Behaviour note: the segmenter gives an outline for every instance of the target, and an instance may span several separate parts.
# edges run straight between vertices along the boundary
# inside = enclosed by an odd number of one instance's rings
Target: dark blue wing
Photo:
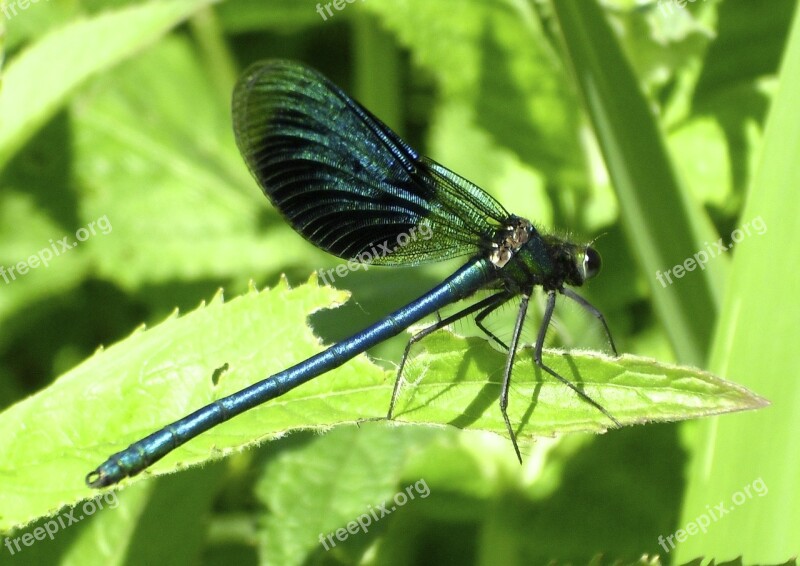
[[[414,151],[389,128],[318,72],[294,62],[275,60],[254,64],[239,81],[233,95],[234,128],[237,144],[249,168],[268,198],[298,233],[317,246],[343,259],[363,259],[366,251],[372,263],[388,265],[421,263],[476,253],[508,216],[502,206],[477,186]],[[375,256],[374,250],[392,249],[391,253]]]

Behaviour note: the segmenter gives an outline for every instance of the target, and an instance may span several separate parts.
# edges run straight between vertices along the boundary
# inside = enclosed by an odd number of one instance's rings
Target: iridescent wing
[[[254,64],[239,81],[233,95],[233,118],[237,144],[250,170],[268,198],[296,231],[316,246],[342,258],[388,265],[408,265],[474,254],[487,245],[498,226],[509,216],[503,207],[479,187],[415,151],[383,123],[318,72],[294,62],[277,60]]]

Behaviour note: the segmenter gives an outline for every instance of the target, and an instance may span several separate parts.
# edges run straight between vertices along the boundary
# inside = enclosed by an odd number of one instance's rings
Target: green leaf
[[[350,550],[367,546],[376,533],[385,531],[388,526],[363,515],[384,502],[389,502],[392,495],[408,486],[399,484],[403,467],[411,452],[418,450],[427,438],[432,438],[431,431],[418,427],[391,428],[375,423],[366,423],[358,427],[341,427],[296,449],[285,452],[271,462],[256,486],[256,495],[263,505],[272,511],[264,520],[260,534],[262,555],[269,557],[269,563],[285,565],[304,563],[310,551],[333,551],[337,554],[347,551],[335,536],[321,545],[319,535],[326,536],[360,517],[367,531],[357,533],[346,547]],[[346,562],[356,562],[358,558],[353,557]]]
[[[467,102],[472,114],[469,118],[495,137],[497,142],[514,151],[521,160],[536,167],[550,177],[566,183],[582,181],[584,167],[578,134],[578,115],[573,111],[574,95],[560,70],[558,61],[550,49],[535,13],[525,3],[506,1],[497,3],[456,0],[446,3],[438,3],[421,0],[407,0],[393,3],[364,3],[364,9],[378,13],[382,22],[411,52],[416,60],[432,72],[440,82],[444,98],[452,103]],[[451,18],[454,13],[459,13],[459,26],[452,25]]]
[[[0,199],[0,239],[3,243],[0,253],[0,285],[3,291],[0,295],[0,319],[44,297],[64,293],[84,277],[89,266],[85,252],[86,246],[79,246],[61,254],[61,245],[55,243],[67,235],[70,243],[75,243],[74,233],[67,232],[55,223],[36,203],[32,195],[4,185],[4,193]]]
[[[745,389],[699,369],[662,363],[630,354],[614,358],[596,352],[574,351],[567,353],[552,350],[545,352],[544,363],[575,384],[604,407],[624,425],[672,421],[761,407],[768,403]],[[463,338],[444,331],[426,338],[424,351],[415,356],[404,375],[404,381],[408,383],[396,406],[394,419],[400,422],[437,423],[492,431],[505,435],[505,425],[496,406],[499,398],[505,354],[494,349],[487,341],[480,338]],[[524,347],[517,352],[509,400],[508,414],[520,437],[545,436],[570,432],[603,432],[613,425],[598,410],[582,400],[564,384],[534,366],[532,348]]]
[[[91,76],[109,68],[152,42],[211,0],[161,0],[105,13],[93,18],[72,23],[47,35],[13,59],[4,74],[3,87],[0,91],[0,167],[51,117],[73,91]]]
[[[161,480],[157,482],[141,483],[123,492],[109,491],[97,493],[82,503],[63,510],[52,517],[43,518],[15,532],[4,532],[13,542],[10,549],[14,551],[12,563],[16,565],[67,564],[81,563],[90,566],[95,564],[111,566],[129,563],[123,560],[130,552],[130,548],[138,543],[153,545],[153,540],[143,541],[136,540],[143,520],[152,518],[143,516],[154,493],[159,494]],[[53,534],[29,547],[24,545],[21,538],[27,533],[33,534],[40,527]],[[185,491],[193,488],[184,487]]]
[[[679,547],[676,563],[681,563],[705,552],[721,559],[743,554],[747,563],[783,563],[800,550],[800,484],[798,480],[798,455],[800,451],[800,381],[792,344],[797,342],[798,289],[800,285],[800,273],[791,252],[800,240],[800,201],[797,197],[800,175],[796,160],[800,154],[800,110],[796,102],[800,97],[800,11],[795,9],[777,91],[766,126],[760,161],[738,227],[759,219],[765,230],[738,243],[731,279],[726,295],[711,357],[711,367],[732,376],[775,401],[769,411],[704,423],[699,434],[680,526],[685,525],[722,501],[734,511],[724,517],[724,526],[713,524],[704,536],[691,537]],[[763,497],[753,497],[753,483],[760,480],[767,491]],[[755,12],[742,13],[740,29]]]
[[[229,109],[219,104],[200,59],[187,38],[169,38],[100,79],[80,99],[75,118],[75,172],[83,198],[80,212],[87,221],[106,215],[113,226],[112,235],[87,240],[86,251],[91,255],[98,274],[128,290],[178,281],[223,280],[239,277],[256,277],[265,272],[286,270],[293,258],[324,261],[325,254],[298,238],[288,225],[280,221],[250,176],[234,144]],[[165,80],[164,69],[169,69],[169,80]]]
[[[240,34],[268,29],[274,29],[280,31],[285,38],[286,31],[295,31],[314,24],[319,24],[324,21],[315,8],[315,4],[307,2],[299,2],[295,0],[272,0],[268,3],[261,0],[238,0],[234,2],[222,2],[217,9],[220,20],[227,32]]]
[[[110,454],[143,435],[219,397],[232,393],[315,353],[321,348],[304,321],[309,312],[341,302],[347,293],[310,284],[290,291],[285,283],[265,293],[252,292],[224,304],[221,295],[184,317],[173,316],[147,331],[140,330],[106,350],[102,350],[34,396],[12,406],[0,416],[1,453],[9,456],[3,461],[0,485],[0,530],[51,512],[92,494],[83,484],[83,477]],[[294,407],[291,393],[266,412],[251,412],[244,418],[234,420],[164,462],[172,470],[180,462],[192,465],[220,455],[219,447],[243,446],[256,439],[308,425],[326,426],[362,416],[355,407],[338,407],[344,412],[332,418],[332,412],[313,402]],[[343,367],[345,381],[353,379],[362,386],[383,378],[383,371],[362,358]],[[303,394],[321,395],[323,400],[340,373],[315,381]],[[24,432],[19,429],[20,422],[29,423]]]
[[[304,321],[310,312],[342,302],[346,293],[311,283],[290,290],[284,282],[272,290],[248,293],[225,304],[220,296],[183,317],[173,316],[147,331],[139,331],[82,363],[44,390],[10,408],[0,416],[0,453],[7,454],[0,477],[0,529],[26,522],[92,494],[83,484],[85,475],[115,451],[194,410],[294,364],[323,349]],[[159,474],[202,463],[297,429],[324,430],[334,425],[384,417],[394,383],[393,374],[360,357],[261,407],[214,428],[163,459],[151,469]],[[563,354],[548,352],[544,362],[574,381],[625,424],[681,419],[762,406],[765,402],[744,389],[703,372],[630,356],[615,358],[589,353]],[[442,331],[425,341],[426,349],[410,362],[406,379],[415,386],[405,387],[396,407],[396,421],[480,429],[506,434],[497,404],[504,356],[481,339],[467,339]],[[523,350],[515,370],[509,415],[523,437],[578,431],[602,432],[608,425],[607,419],[560,383],[532,367],[531,357]],[[19,422],[29,423],[20,432]]]
[[[662,132],[633,72],[597,3],[592,0],[567,0],[552,3],[560,25],[567,54],[573,66],[576,80],[581,91],[618,198],[623,224],[651,290],[655,308],[663,322],[678,357],[688,363],[701,364],[705,361],[727,271],[727,257],[717,257],[702,270],[695,269],[676,284],[659,283],[656,275],[683,263],[703,247],[703,243],[716,240],[715,232],[707,216],[679,181],[665,147]]]

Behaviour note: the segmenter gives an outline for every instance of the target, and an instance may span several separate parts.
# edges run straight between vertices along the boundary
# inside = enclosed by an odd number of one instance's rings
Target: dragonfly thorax
[[[566,285],[579,286],[599,273],[601,265],[600,255],[595,249],[587,245],[573,243],[553,235],[541,234],[526,219],[512,216],[495,234],[488,258],[491,263],[502,272],[502,278],[509,289],[517,291],[524,291],[540,284],[546,291],[561,290]]]
[[[498,268],[504,267],[517,251],[525,244],[529,241],[531,234],[534,230],[532,224],[527,219],[511,215],[507,223],[497,231],[493,239],[489,260]]]

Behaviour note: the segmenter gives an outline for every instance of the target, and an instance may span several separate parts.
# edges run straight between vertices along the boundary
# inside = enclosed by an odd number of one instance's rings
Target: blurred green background
[[[229,97],[238,72],[257,59],[287,56],[320,69],[418,149],[492,193],[510,211],[584,242],[597,237],[605,269],[582,293],[606,315],[620,351],[699,366],[747,387],[773,402],[767,409],[685,423],[630,427],[599,436],[578,434],[529,444],[521,468],[505,438],[450,428],[393,427],[378,423],[339,427],[324,435],[296,432],[260,447],[167,477],[142,481],[107,498],[115,504],[18,552],[0,546],[1,564],[574,564],[683,563],[700,558],[756,564],[786,563],[800,552],[800,365],[789,350],[797,338],[799,267],[793,250],[800,236],[800,172],[800,21],[792,1],[396,0],[317,2],[302,0],[166,0],[144,3],[122,0],[4,0],[4,66],[0,96],[0,265],[6,269],[93,224],[99,230],[44,266],[0,280],[0,407],[6,408],[41,391],[99,349],[125,339],[141,325],[158,325],[174,311],[191,312],[222,288],[227,300],[280,282],[281,273],[296,287],[315,271],[340,265],[290,231],[262,195],[237,154],[230,125]],[[327,343],[343,338],[434,286],[459,262],[408,269],[371,268],[335,281],[353,294],[347,305],[311,315],[312,330]],[[51,488],[75,478],[51,477],[44,486],[13,497],[38,501],[25,510],[0,506],[4,540],[33,532],[49,519],[17,524],[74,502]],[[319,539],[423,479],[430,492],[327,551]],[[592,320],[561,304],[558,327],[561,343],[577,347],[604,347]],[[764,224],[700,269],[664,285],[656,277],[722,238],[727,246],[758,219]],[[27,429],[43,435],[70,434],[69,422],[43,428],[6,410],[0,417],[6,440]],[[28,474],[18,454],[0,455],[0,502],[10,500],[15,478]],[[664,540],[724,502],[731,511],[674,546]],[[403,335],[369,352],[385,368],[401,358]],[[490,326],[503,338],[511,333],[502,316]],[[258,356],[279,356],[261,335]],[[466,322],[459,333],[480,334]],[[97,420],[117,407],[98,408]]]

